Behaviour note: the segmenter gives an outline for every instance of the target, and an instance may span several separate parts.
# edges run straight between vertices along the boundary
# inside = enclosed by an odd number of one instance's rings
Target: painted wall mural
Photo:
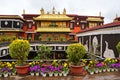
[[[100,53],[100,56],[103,57],[109,58],[107,57],[111,58],[115,58],[119,57],[119,53],[117,51],[116,46],[120,40],[120,34],[103,34],[102,38],[101,40],[101,35],[99,34],[100,35],[96,35],[82,36],[78,37],[82,39],[79,40],[82,40],[82,44],[85,46],[87,51],[90,51],[94,53],[95,55],[96,52]]]
[[[91,38],[91,52],[93,52],[95,54],[100,55],[100,35],[92,35]]]
[[[88,44],[88,40],[86,40],[86,43],[84,45],[86,49],[87,53],[89,51]]]
[[[111,57],[111,58],[119,57],[119,55],[117,51],[116,46],[120,40],[120,34],[105,34],[105,35],[103,35],[103,49],[102,52],[103,52],[103,57],[108,57],[108,54],[109,54],[109,57]],[[106,51],[106,48],[108,48],[108,50]],[[107,56],[106,55],[107,54]],[[106,54],[105,53],[106,53]],[[108,54],[107,53],[108,53]],[[114,53],[114,54],[113,54]]]
[[[105,52],[104,50],[103,56],[106,58],[115,58],[114,51],[113,50],[108,48],[109,45],[107,41],[105,41],[106,47],[105,48]]]
[[[85,46],[87,53],[89,50],[89,36],[85,36],[83,39],[83,45]]]
[[[98,40],[96,36],[95,35],[92,41],[93,53],[95,54],[97,50],[98,44]]]

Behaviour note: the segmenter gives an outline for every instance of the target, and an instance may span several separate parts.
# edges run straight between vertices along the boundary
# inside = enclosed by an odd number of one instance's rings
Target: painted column
[[[82,43],[83,45],[84,37],[84,36],[82,36]]]
[[[89,37],[89,50],[87,51],[91,52],[91,47],[92,49],[91,42],[91,34]]]
[[[102,48],[103,42],[102,44],[103,36],[101,33],[100,38],[100,57],[102,57]]]
[[[34,33],[32,33],[32,39],[34,42]]]
[[[13,28],[13,20],[12,22],[12,30]]]
[[[0,29],[1,27],[1,19],[0,21]]]

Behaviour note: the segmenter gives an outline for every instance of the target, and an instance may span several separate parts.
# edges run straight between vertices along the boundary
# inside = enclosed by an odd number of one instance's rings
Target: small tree
[[[15,40],[16,38],[16,36],[12,36],[12,39]]]
[[[30,37],[28,37],[28,40],[31,41],[33,39]]]
[[[51,53],[50,52],[50,48],[44,45],[42,45],[38,47],[37,56],[36,58],[39,59],[49,59],[49,57]]]
[[[42,40],[42,36],[40,36],[37,38],[41,41]]]
[[[51,41],[51,37],[48,37],[48,41]]]
[[[116,48],[119,54],[119,58],[120,56],[120,41],[116,46]]]
[[[9,45],[9,49],[10,55],[12,58],[17,59],[17,65],[21,66],[27,64],[25,62],[27,59],[30,49],[30,45],[28,41],[26,40],[21,40],[17,39],[15,40]]]
[[[64,41],[65,40],[64,37],[60,37],[60,41]]]

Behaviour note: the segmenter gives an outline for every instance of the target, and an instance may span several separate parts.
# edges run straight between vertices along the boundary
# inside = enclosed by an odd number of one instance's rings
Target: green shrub
[[[120,54],[120,41],[116,46],[116,48],[119,54]]]
[[[79,43],[74,43],[76,44],[71,44],[68,46],[66,51],[68,60],[72,62],[72,64],[77,65],[79,65],[80,61],[80,59],[82,59],[86,53],[86,50],[84,46],[83,45]]]
[[[50,48],[44,45],[40,45],[42,46],[38,46],[37,57],[36,55],[35,59],[49,59],[49,57],[51,53],[50,52]]]
[[[20,65],[25,65],[26,63],[25,62],[27,59],[30,49],[30,45],[28,41],[26,40],[21,40],[17,39],[15,40],[9,45],[9,49],[10,55],[11,57],[17,60],[17,65],[22,66]]]
[[[42,40],[42,36],[40,36],[38,37],[40,41]]]

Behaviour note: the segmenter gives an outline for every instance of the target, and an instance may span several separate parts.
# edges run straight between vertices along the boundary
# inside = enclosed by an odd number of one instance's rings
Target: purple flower
[[[63,66],[59,66],[60,71],[62,68],[63,70]]]
[[[116,66],[116,64],[112,64],[109,66],[114,67]]]
[[[114,63],[116,64],[111,64],[111,67],[119,68],[120,67],[120,63]]]
[[[53,72],[54,68],[54,66],[48,66],[47,69],[49,72]]]
[[[46,73],[46,68],[41,68],[41,71],[43,74]]]
[[[31,66],[29,70],[31,71],[29,72],[36,72],[34,71],[39,72],[40,70],[40,65],[36,65],[32,67]]]
[[[100,67],[104,66],[103,65],[102,63],[99,63],[95,66]]]
[[[10,68],[3,68],[3,71],[10,72]]]

